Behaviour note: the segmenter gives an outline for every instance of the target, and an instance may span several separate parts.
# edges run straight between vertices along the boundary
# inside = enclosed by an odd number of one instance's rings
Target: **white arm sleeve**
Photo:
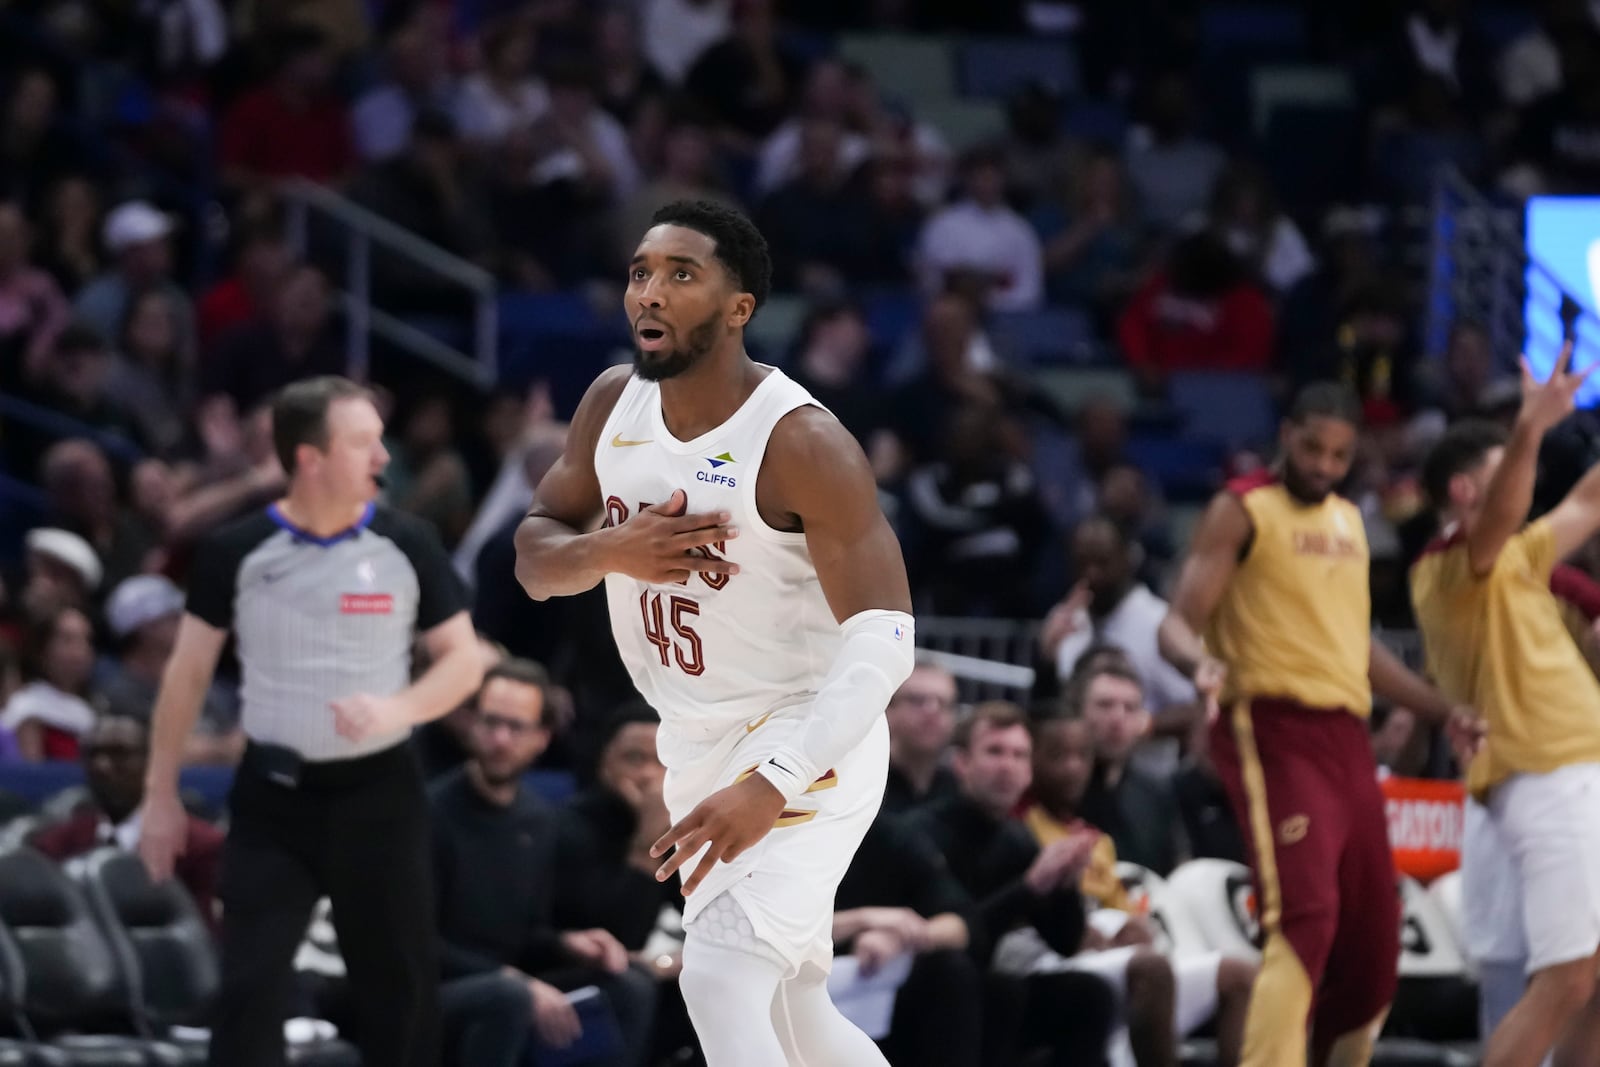
[[[793,801],[864,739],[900,685],[909,677],[914,665],[914,621],[906,612],[870,609],[850,617],[841,626],[845,641],[817,694],[810,714],[793,744],[780,749],[759,767],[759,772],[783,794],[786,802]]]

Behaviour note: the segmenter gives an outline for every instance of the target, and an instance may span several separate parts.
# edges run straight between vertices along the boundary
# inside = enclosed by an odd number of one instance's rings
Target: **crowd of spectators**
[[[1267,461],[1271,438],[1229,442],[1202,485],[1166,478],[1149,445],[1185,442],[1167,387],[1188,372],[1241,372],[1276,397],[1313,378],[1341,378],[1360,390],[1368,424],[1350,486],[1369,524],[1376,625],[1402,632],[1410,623],[1404,568],[1430,535],[1416,468],[1449,419],[1515,411],[1514,362],[1468,317],[1433,351],[1419,329],[1421,287],[1405,226],[1447,166],[1495,198],[1600,190],[1600,22],[1583,0],[1542,0],[1531,13],[1450,0],[1280,5],[1305,24],[1301,58],[1344,77],[1355,122],[1333,200],[1291,184],[1207,55],[1202,5],[1155,0],[1132,4],[579,0],[9,0],[0,9],[0,516],[0,790],[7,761],[82,761],[87,806],[32,838],[53,857],[128,838],[137,764],[196,540],[282,491],[265,402],[288,380],[346,369],[339,262],[293,239],[279,191],[287,178],[320,183],[494,275],[506,295],[569,292],[618,308],[625,260],[656,207],[689,196],[746,208],[769,240],[782,299],[804,311],[766,355],[837,413],[867,451],[906,554],[919,615],[1038,621],[1037,679],[1016,720],[991,707],[957,731],[956,681],[920,670],[890,709],[896,767],[883,826],[841,894],[840,949],[873,960],[917,952],[905,1002],[946,1026],[935,1047],[993,1051],[990,1031],[958,1005],[1027,1004],[1004,1031],[1037,1039],[1062,998],[1099,996],[1074,975],[1030,976],[1024,998],[991,989],[995,948],[1051,892],[1109,902],[1022,820],[1007,823],[1012,852],[962,858],[964,835],[1026,809],[1029,777],[1061,792],[1039,804],[1102,829],[1121,856],[1162,874],[1190,856],[1240,857],[1238,831],[1192,737],[1198,721],[1192,687],[1160,659],[1153,636],[1186,520],[1221,477]],[[655,1021],[662,1054],[688,1044],[685,1022],[641,975],[671,984],[673,952],[657,950],[665,898],[646,879],[645,847],[663,820],[651,725],[615,655],[601,593],[536,604],[512,580],[512,529],[564,439],[566,412],[542,376],[483,394],[397,357],[372,365],[389,428],[386,501],[435,523],[468,587],[484,648],[538,698],[495,711],[495,689],[416,737],[425,764],[455,781],[441,792],[443,885],[493,839],[490,816],[526,821],[543,851],[503,877],[540,885],[536,915],[457,914],[522,926],[519,940],[453,925],[447,888],[443,936],[464,950],[450,979],[521,973],[546,1039],[575,1025],[559,995],[601,973],[635,1063]],[[1058,39],[1078,56],[1073,73],[1018,84],[993,135],[973,139],[832,46],[840,31]],[[1067,397],[1011,344],[1006,324],[1057,310],[1084,322],[1090,386]],[[374,302],[431,320],[460,318],[460,300],[396,256],[372,260]],[[191,765],[229,767],[242,749],[234,681],[224,670],[187,751]],[[1381,709],[1374,726],[1379,758],[1405,774],[1440,769],[1445,755],[1405,709]],[[1584,415],[1547,443],[1545,501],[1594,458],[1597,433]],[[558,813],[517,791],[515,773],[535,764],[576,775],[583,790]],[[493,1040],[493,982],[454,987],[465,1039]],[[183,880],[198,901],[211,900],[216,830],[197,818]],[[1142,1011],[1170,1012],[1172,972],[1140,962],[1122,995]],[[915,300],[911,328],[888,334],[859,296],[870,290]],[[1036,923],[1062,956],[1138,938]],[[928,1063],[926,1038],[897,1020],[887,1042],[898,1063]],[[1217,1024],[1225,1031],[1241,972],[1217,977]],[[1088,738],[1028,729],[1068,713],[1089,724]],[[954,876],[892,883],[919,863]],[[1059,766],[1086,759],[1081,785]]]

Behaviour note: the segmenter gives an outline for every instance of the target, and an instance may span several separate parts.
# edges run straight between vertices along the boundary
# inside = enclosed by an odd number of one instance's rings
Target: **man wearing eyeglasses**
[[[559,880],[566,872],[555,812],[522,784],[522,776],[544,752],[551,739],[544,718],[549,679],[540,664],[510,657],[490,669],[475,701],[469,743],[472,759],[430,785],[444,985],[440,997],[448,1062],[465,1067],[517,1067],[533,1038],[548,1047],[565,1048],[584,1037],[582,1021],[566,993],[592,984],[602,990],[615,1016],[621,1047],[588,1062],[600,1067],[633,1067],[641,1062],[650,1031],[656,994],[654,978],[633,964],[625,947],[605,929],[562,930]]]
[[[882,809],[885,813],[898,814],[959,794],[959,785],[945,761],[956,726],[957,688],[953,675],[942,667],[924,662],[916,666],[891,699],[885,711],[890,733],[890,762]]]
[[[132,850],[137,847],[149,744],[149,732],[143,723],[132,717],[110,715],[99,718],[80,741],[79,752],[89,796],[66,821],[38,829],[28,841],[33,848],[59,863],[106,845]],[[191,814],[187,820],[187,843],[175,863],[174,876],[187,889],[208,924],[215,928],[215,893],[223,839],[221,831]]]

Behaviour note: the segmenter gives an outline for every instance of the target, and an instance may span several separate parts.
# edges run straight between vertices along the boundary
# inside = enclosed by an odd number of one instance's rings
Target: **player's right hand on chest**
[[[731,515],[725,511],[686,514],[686,493],[676,489],[668,501],[644,509],[620,525],[607,530],[609,561],[608,570],[651,583],[671,583],[683,581],[696,572],[711,574],[738,574],[738,565],[699,549],[736,538],[739,530],[730,524]]]

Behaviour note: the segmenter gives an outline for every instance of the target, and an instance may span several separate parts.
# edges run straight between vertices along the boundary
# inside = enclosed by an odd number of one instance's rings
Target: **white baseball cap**
[[[174,228],[170,217],[142,199],[124,202],[111,211],[104,224],[103,233],[104,243],[113,254],[118,254],[131,247],[168,236]]]
[[[29,551],[50,557],[75,571],[90,591],[99,587],[103,574],[102,565],[97,554],[88,542],[78,534],[59,528],[35,528],[25,535],[25,547]]]
[[[105,608],[105,618],[114,635],[119,638],[124,638],[145,625],[182,612],[185,601],[183,592],[169,579],[163,576],[146,574],[129,577],[118,584],[108,599]]]

